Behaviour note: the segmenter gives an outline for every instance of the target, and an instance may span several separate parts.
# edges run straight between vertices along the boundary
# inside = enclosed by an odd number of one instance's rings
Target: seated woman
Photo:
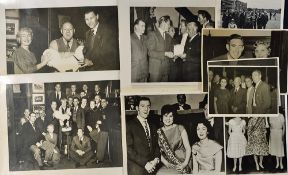
[[[165,165],[160,168],[157,174],[175,174],[184,173],[182,174],[190,173],[190,168],[188,165],[190,159],[191,153],[191,148],[189,142],[187,133],[184,127],[180,125],[174,124],[174,120],[175,112],[174,108],[170,105],[164,105],[161,110],[162,117],[164,126],[157,130],[158,136],[158,143],[160,148],[161,156],[161,162]]]
[[[20,28],[19,32],[17,34],[17,41],[20,45],[20,47],[15,50],[12,55],[12,58],[14,62],[14,73],[17,74],[21,74],[32,73],[40,69],[46,65],[50,61],[48,57],[43,56],[42,58],[42,62],[38,64],[37,65],[37,60],[33,52],[32,53],[29,49],[30,44],[32,43],[33,33],[31,28],[23,27],[25,28]]]
[[[221,171],[222,159],[222,151],[223,147],[221,145],[214,141],[209,139],[209,134],[211,133],[212,129],[211,125],[210,124],[207,120],[202,120],[204,121],[200,121],[197,125],[197,135],[200,140],[201,141],[196,142],[192,147],[193,168],[193,174],[198,173],[216,173]]]

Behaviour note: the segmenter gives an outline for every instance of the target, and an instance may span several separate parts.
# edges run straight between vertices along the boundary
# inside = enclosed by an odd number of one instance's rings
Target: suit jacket
[[[83,136],[83,138],[82,145],[78,136],[74,136],[71,144],[71,151],[75,152],[77,150],[81,150],[85,152],[86,153],[90,151],[91,151],[91,144],[90,140],[87,136]]]
[[[172,105],[173,109],[177,110],[176,111],[180,110],[180,104],[178,103],[176,103]],[[192,109],[191,108],[191,106],[187,104],[185,104],[182,106],[184,110]]]
[[[43,136],[40,131],[39,128],[36,127],[34,123],[35,129],[33,128],[31,123],[30,122],[26,122],[23,126],[21,136],[23,139],[23,149],[27,155],[30,151],[30,147],[31,145],[35,145],[38,142],[43,139]]]
[[[103,93],[101,92],[95,93],[97,92],[94,92],[91,98],[95,98],[96,95],[100,95],[102,97],[100,98],[105,98],[107,96]]]
[[[200,69],[201,59],[201,37],[197,34],[190,42],[190,38],[187,38],[184,50],[184,53],[186,53],[186,61],[194,63],[197,69]]]
[[[238,108],[236,114],[245,114],[246,112],[246,101],[247,97],[246,99],[247,94],[246,89],[244,89],[240,87],[238,91],[235,94],[235,88],[233,88],[230,92],[231,96],[230,101],[230,105],[229,105],[231,112],[231,114],[233,114],[232,107],[233,106]]]
[[[76,98],[80,99],[80,94],[79,93],[75,93],[73,96],[71,90],[68,94],[67,92],[67,98],[72,97],[73,98],[78,97]]]
[[[40,117],[36,119],[35,122],[35,128],[36,126],[39,130],[41,134],[42,133],[45,132],[46,134],[46,130],[47,124],[45,121],[45,117],[43,121],[41,118],[42,117]]]
[[[160,158],[160,153],[158,143],[158,138],[156,128],[150,123],[148,123],[150,128],[151,142],[151,150],[149,147],[148,143],[144,129],[139,120],[135,117],[134,119],[130,120],[127,124],[126,137],[127,135],[127,147],[128,169],[128,174],[131,175],[144,175],[149,174],[145,169],[145,167],[146,163],[152,160],[157,157]]]
[[[255,88],[252,86],[250,92],[250,94],[248,94],[248,88],[247,91],[247,98],[248,100],[247,99],[246,110],[246,114],[252,114],[252,109],[253,101],[253,97]]]
[[[253,113],[258,114],[266,114],[270,113],[271,103],[271,96],[270,89],[269,85],[265,82],[261,81],[257,88],[255,90],[255,95],[256,107],[254,107],[254,109]]]
[[[87,71],[108,70],[119,70],[119,58],[118,53],[119,49],[118,42],[118,37],[115,36],[110,29],[101,23],[97,24],[99,25],[97,30],[96,35],[92,36],[90,30],[86,32],[85,36],[86,38],[84,56],[92,61],[94,65],[86,68]],[[94,40],[93,45],[93,47],[88,43],[92,40]]]
[[[131,78],[132,82],[137,82],[137,80],[143,78],[147,78],[148,76],[148,52],[146,44],[146,40],[147,40],[146,36],[142,35],[140,40],[134,32],[132,35],[131,33]]]
[[[156,30],[149,33],[148,36],[147,40],[147,44],[149,59],[149,73],[155,74],[159,74],[157,73],[160,72],[168,75],[169,71],[169,69],[170,63],[169,65],[170,58],[169,58],[165,56],[165,52],[168,52],[173,51],[172,40],[171,36],[170,35],[166,33],[165,36],[165,41],[163,38],[159,30],[157,28]]]
[[[221,117],[214,117],[214,125],[212,126],[213,132],[213,134],[212,134],[214,138],[214,140],[221,144],[223,147],[224,143],[223,127],[223,118]]]
[[[57,138],[58,140],[57,134],[53,133],[53,139],[50,134],[47,133],[45,136],[45,140],[47,140],[43,142],[41,148],[45,150],[50,150],[55,149],[59,152],[58,148],[56,147],[57,143]]]
[[[72,114],[72,118],[73,122],[75,122],[77,126],[78,130],[80,128],[84,129],[85,125],[85,114],[84,109],[79,106],[77,109],[77,111],[74,111],[74,108],[71,109]]]
[[[48,104],[50,105],[52,101],[56,101],[57,105],[57,110],[61,104],[61,98],[66,98],[66,94],[61,91],[60,93],[61,95],[58,100],[56,97],[56,91],[52,91],[54,92],[49,93],[48,98]]]

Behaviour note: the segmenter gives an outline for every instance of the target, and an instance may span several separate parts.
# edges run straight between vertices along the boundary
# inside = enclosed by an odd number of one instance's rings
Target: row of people
[[[134,31],[131,35],[131,82],[173,82],[178,81],[191,82],[199,82],[201,79],[200,62],[201,64],[201,39],[200,34],[201,28],[209,28],[214,27],[213,22],[211,19],[211,15],[206,11],[200,10],[198,13],[198,20],[182,20],[180,24],[180,34],[176,35],[170,16],[163,16],[158,19],[154,29],[150,31],[145,36],[145,31],[147,23],[144,19],[136,19],[133,26]],[[177,46],[181,49],[176,49]]]
[[[150,99],[146,97],[140,97],[136,106],[138,113],[137,117],[127,122],[127,128],[126,132],[127,142],[128,174],[145,174],[149,173],[156,174],[163,174],[172,173],[181,174],[212,172],[216,173],[221,171],[223,153],[222,146],[211,138],[213,131],[212,127],[208,119],[203,118],[196,124],[195,133],[197,133],[198,140],[191,147],[189,140],[189,136],[185,128],[181,125],[175,123],[176,109],[171,105],[164,105],[161,110],[161,118],[163,125],[157,129],[152,123],[147,120],[151,107]]]

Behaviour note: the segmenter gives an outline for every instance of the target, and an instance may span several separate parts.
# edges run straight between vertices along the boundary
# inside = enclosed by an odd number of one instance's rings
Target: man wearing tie
[[[48,104],[50,104],[53,102],[51,101],[56,101],[57,105],[57,110],[60,106],[61,104],[61,98],[65,98],[65,96],[63,92],[61,91],[61,87],[60,83],[56,83],[55,86],[55,91],[54,91],[47,96],[49,97]]]
[[[68,92],[67,97],[69,97],[76,98],[74,97],[80,98],[80,94],[79,94],[76,92],[77,88],[76,84],[72,84],[70,90],[72,90]]]
[[[117,53],[118,49],[118,39],[112,31],[106,26],[102,23],[99,22],[99,14],[94,12],[92,9],[85,12],[85,21],[87,25],[90,29],[86,33],[86,38],[85,47],[86,51],[84,53],[85,58],[84,62],[85,70],[88,71],[111,70],[119,70],[119,62]]]
[[[147,56],[148,52],[146,44],[146,38],[143,34],[145,31],[145,22],[141,19],[136,19],[134,23],[134,33],[131,34],[131,82],[147,82],[148,76],[148,60]]]
[[[169,16],[162,16],[158,21],[159,27],[154,31],[149,32],[148,35],[147,40],[147,44],[149,59],[149,64],[150,82],[166,82],[168,81],[168,77],[170,65],[170,59],[174,58],[172,43],[172,39],[170,35],[165,33],[168,32],[168,31],[171,24],[171,21]]]
[[[247,99],[246,110],[246,114],[252,114],[252,107],[253,97],[255,89],[253,86],[252,82],[253,84],[253,82],[251,77],[247,77],[245,78],[245,82],[247,89]]]
[[[156,128],[150,123],[147,120],[150,110],[151,104],[150,99],[142,96],[139,100],[139,104],[136,105],[136,110],[138,111],[138,115],[127,123],[127,128],[126,132],[127,140],[127,147],[128,169],[128,175],[141,175],[156,174],[157,170],[156,166],[160,161],[160,152],[157,141],[158,141]]]
[[[184,50],[184,54],[180,57],[182,58],[184,62],[183,67],[183,71],[182,75],[185,82],[201,82],[201,38],[199,34],[199,28],[200,28],[198,23],[194,21],[192,21],[187,24],[187,29],[189,37],[186,41],[186,42]]]
[[[235,87],[230,91],[231,95],[230,102],[230,106],[231,114],[245,114],[246,112],[246,99],[247,94],[246,89],[241,88],[241,78],[239,77],[235,77],[234,79],[234,83]]]
[[[252,110],[253,114],[268,114],[270,113],[271,103],[271,97],[269,85],[261,80],[262,76],[261,71],[257,70],[256,70],[252,72],[252,77],[253,81],[255,84],[255,90],[253,96],[253,106]]]
[[[51,41],[49,48],[56,50],[60,53],[66,52],[70,52],[74,53],[78,46],[78,44],[77,40],[73,38],[73,36],[75,32],[75,30],[71,22],[67,21],[63,23],[60,30],[62,35],[62,37],[58,39]]]
[[[73,133],[77,134],[76,133],[77,129],[83,129],[84,131],[85,123],[85,113],[83,108],[79,107],[79,100],[76,96],[73,100],[73,106],[74,106],[72,110],[72,117],[73,125],[72,129]]]
[[[177,101],[179,102],[172,105],[173,109],[175,109],[177,111],[182,110],[186,110],[191,109],[191,106],[188,104],[186,104],[186,95],[184,94],[177,94]]]

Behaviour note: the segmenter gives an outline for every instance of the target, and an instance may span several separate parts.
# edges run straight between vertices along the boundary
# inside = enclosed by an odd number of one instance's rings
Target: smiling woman
[[[16,49],[12,56],[12,58],[15,64],[14,66],[14,70],[16,74],[19,74],[32,73],[40,69],[46,65],[49,61],[50,60],[44,57],[43,56],[43,60],[41,63],[37,64],[37,61],[35,56],[34,53],[29,50],[29,47],[32,41],[33,37],[33,32],[31,28],[29,28],[23,27],[25,28],[21,28],[16,36],[17,40],[17,41],[20,45],[20,47]]]

